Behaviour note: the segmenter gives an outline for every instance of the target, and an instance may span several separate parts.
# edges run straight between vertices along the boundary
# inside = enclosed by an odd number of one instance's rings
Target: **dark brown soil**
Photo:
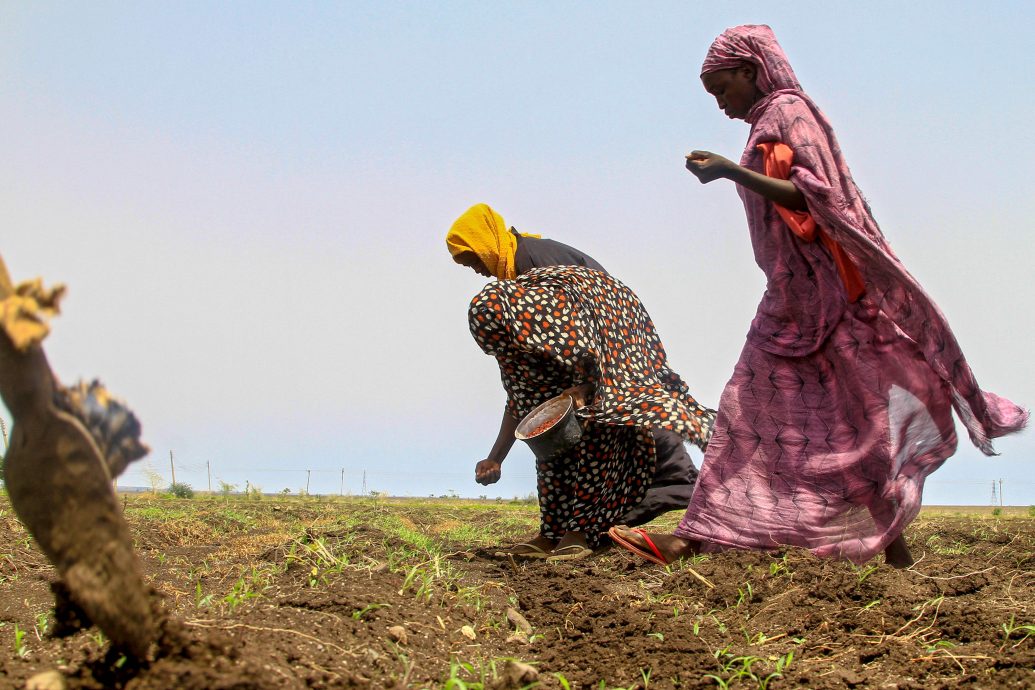
[[[403,687],[506,688],[505,659],[533,664],[542,688],[611,688],[1033,688],[1035,682],[1035,620],[1035,519],[1027,517],[924,516],[906,534],[918,563],[910,572],[819,560],[797,551],[776,555],[730,551],[665,571],[614,549],[588,560],[561,563],[500,561],[491,557],[492,545],[528,536],[536,521],[535,508],[445,500],[436,502],[183,500],[129,500],[125,511],[148,579],[166,610],[161,643],[152,662],[141,665],[122,655],[92,628],[78,626],[76,612],[62,603],[55,616],[54,572],[2,501],[0,509],[0,687],[22,687],[36,672],[57,669],[70,688],[199,689]],[[532,635],[516,633],[510,607],[527,619]],[[710,589],[693,572],[715,585]]]

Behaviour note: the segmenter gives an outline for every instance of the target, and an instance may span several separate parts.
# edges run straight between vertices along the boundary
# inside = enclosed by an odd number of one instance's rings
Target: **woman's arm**
[[[515,431],[519,421],[513,417],[505,406],[503,413],[497,438],[487,458],[477,463],[475,473],[477,483],[485,485],[495,483],[501,478],[501,465],[515,442]]]
[[[694,151],[686,157],[686,168],[697,177],[702,184],[721,178],[728,179],[787,209],[804,212],[807,208],[804,196],[791,181],[772,178],[739,165],[717,154],[705,151]]]

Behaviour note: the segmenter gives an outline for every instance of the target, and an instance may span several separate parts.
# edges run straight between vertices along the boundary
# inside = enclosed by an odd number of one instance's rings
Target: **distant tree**
[[[222,480],[219,480],[220,491],[224,496],[228,496],[236,491],[238,487],[234,484],[229,483]]]
[[[168,490],[169,493],[178,498],[185,499],[190,499],[194,497],[194,490],[189,484],[181,482],[177,482],[169,485]]]
[[[254,500],[261,500],[263,496],[262,487],[252,484],[249,481],[248,486],[248,497]]]
[[[152,493],[157,494],[164,481],[162,475],[156,471],[152,464],[149,461],[143,468],[143,472],[149,483]]]

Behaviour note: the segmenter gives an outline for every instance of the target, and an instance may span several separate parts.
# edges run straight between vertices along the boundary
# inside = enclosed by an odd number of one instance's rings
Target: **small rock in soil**
[[[514,627],[527,635],[532,633],[532,627],[528,622],[518,611],[513,608],[508,608],[506,612],[507,619]]]
[[[400,644],[406,644],[408,638],[406,630],[403,626],[397,624],[396,626],[392,626],[387,629],[387,636],[393,641]]]
[[[476,640],[476,635],[474,629],[468,625],[463,625],[460,630],[462,634],[466,637],[471,640]]]
[[[507,638],[506,641],[507,644],[529,644],[529,639],[525,635],[525,634],[519,631],[514,633]]]
[[[26,690],[65,690],[67,686],[64,678],[58,671],[50,670],[35,675],[28,679],[25,686]]]
[[[493,685],[494,690],[509,690],[517,688],[521,688],[537,681],[539,674],[535,668],[527,664],[511,660],[508,660],[499,679]]]

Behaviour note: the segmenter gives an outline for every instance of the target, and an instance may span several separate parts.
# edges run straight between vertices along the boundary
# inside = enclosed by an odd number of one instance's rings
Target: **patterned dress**
[[[668,368],[665,351],[648,314],[632,291],[609,275],[583,267],[559,266],[531,270],[512,280],[490,283],[472,301],[468,315],[472,334],[483,351],[497,358],[508,399],[508,412],[519,420],[539,404],[575,385],[588,382],[596,386],[593,404],[578,413],[585,431],[578,445],[568,452],[537,464],[542,536],[558,540],[568,531],[582,531],[593,549],[599,545],[607,530],[643,499],[654,477],[655,447],[651,427],[670,429],[704,449],[715,413],[695,402],[683,380]]]

